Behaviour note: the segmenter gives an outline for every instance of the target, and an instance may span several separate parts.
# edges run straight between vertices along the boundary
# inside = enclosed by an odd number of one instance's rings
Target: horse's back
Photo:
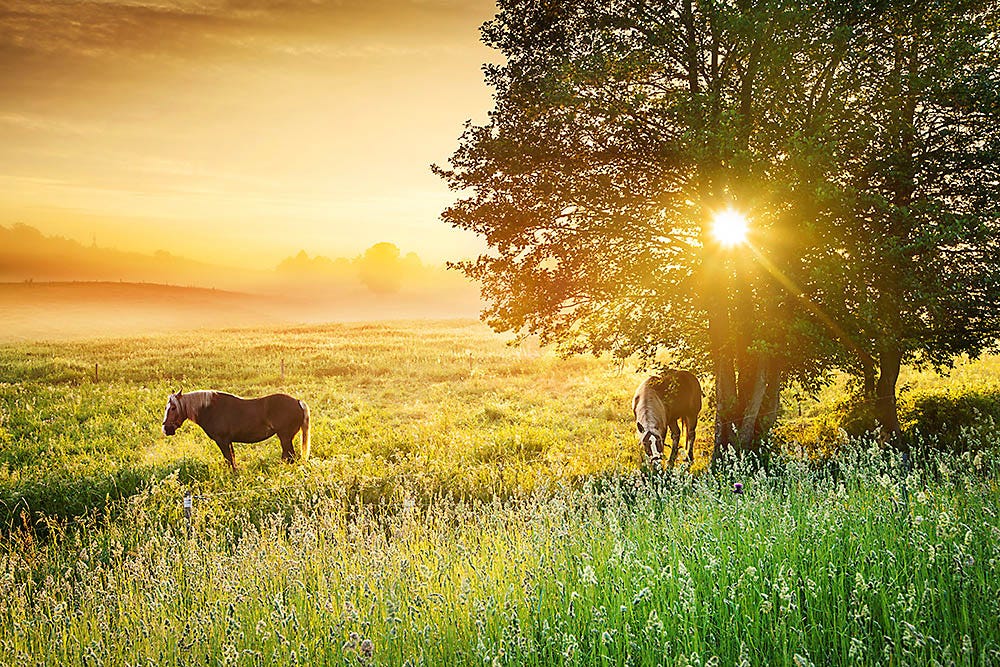
[[[270,437],[276,433],[293,433],[301,427],[304,419],[304,412],[298,399],[286,394],[280,393],[257,398],[244,398],[224,392],[214,392],[211,402],[205,411],[203,427],[207,432],[211,429],[224,437],[237,442],[256,442]]]
[[[679,398],[685,408],[683,416],[696,419],[702,408],[702,391],[700,383],[696,376],[691,372],[684,370],[678,370],[677,372],[681,387],[681,392]]]
[[[277,427],[294,425],[296,429],[301,425],[304,413],[299,400],[287,394],[281,393],[276,393],[256,399],[261,405],[269,420]]]
[[[224,392],[216,391],[214,398],[219,401],[229,409],[239,410],[243,409],[261,412],[279,410],[286,410],[292,408],[300,409],[299,400],[287,394],[277,393],[255,398],[246,398]]]
[[[293,396],[283,393],[276,393],[261,397],[253,400],[259,401],[267,405],[269,409],[278,409],[295,407],[299,407],[299,400]]]
[[[658,376],[651,377],[652,385],[660,395],[667,412],[667,420],[672,421],[679,419],[696,420],[702,406],[702,394],[700,382],[694,374],[685,370],[667,369]]]

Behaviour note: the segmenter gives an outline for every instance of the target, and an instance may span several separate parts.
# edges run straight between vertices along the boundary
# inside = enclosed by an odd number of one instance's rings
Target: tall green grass
[[[511,502],[435,500],[421,504],[405,493],[393,506],[360,507],[304,478],[300,486],[255,496],[227,495],[197,499],[190,538],[179,501],[183,485],[169,477],[131,499],[122,515],[38,542],[20,533],[0,549],[0,653],[6,664],[451,664],[488,665],[931,664],[988,665],[1000,662],[1000,607],[997,460],[986,455],[944,458],[936,469],[901,474],[900,462],[873,449],[821,469],[793,459],[775,476],[736,466],[720,476],[669,474],[652,483],[640,475],[622,475]],[[743,480],[744,494],[733,494],[731,480]]]

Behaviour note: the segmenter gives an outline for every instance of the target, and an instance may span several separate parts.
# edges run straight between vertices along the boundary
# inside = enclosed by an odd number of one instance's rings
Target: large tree
[[[449,167],[437,170],[463,198],[443,214],[446,221],[485,236],[490,251],[460,268],[482,283],[489,323],[496,328],[536,334],[570,352],[591,351],[653,359],[662,348],[684,356],[715,375],[716,451],[735,441],[753,447],[775,416],[780,388],[790,377],[813,381],[827,362],[849,358],[873,365],[857,327],[846,327],[814,298],[841,269],[819,261],[840,255],[827,248],[832,235],[820,225],[842,219],[849,190],[834,180],[850,153],[843,148],[855,101],[844,87],[846,73],[859,67],[855,53],[867,44],[878,14],[865,5],[840,2],[642,0],[614,3],[592,0],[502,0],[497,17],[483,27],[484,42],[500,51],[505,64],[486,67],[487,83],[493,87],[495,107],[486,125],[468,125]],[[754,224],[749,249],[725,250],[711,234],[712,216],[730,205],[749,214]]]
[[[936,2],[886,2],[858,36],[861,47],[848,53],[838,88],[846,103],[839,117],[836,168],[828,174],[834,192],[818,213],[823,238],[810,262],[824,279],[812,297],[848,328],[859,348],[845,350],[844,364],[864,378],[864,393],[888,439],[900,434],[895,389],[901,364],[916,360],[944,367],[958,354],[977,355],[1000,335],[1000,264],[996,260],[1000,247],[1000,50],[997,1],[951,0]]]

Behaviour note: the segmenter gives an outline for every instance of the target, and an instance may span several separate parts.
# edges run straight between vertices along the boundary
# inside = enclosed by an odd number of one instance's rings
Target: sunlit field
[[[642,467],[628,404],[641,375],[603,358],[560,359],[530,343],[512,345],[473,322],[423,322],[249,330],[56,343],[21,343],[0,347],[0,519],[0,661],[4,664],[604,664],[621,665],[1000,664],[1000,584],[995,573],[1000,547],[996,406],[1000,361],[961,362],[950,379],[908,369],[902,380],[904,422],[928,430],[942,414],[969,420],[951,436],[929,433],[912,469],[868,439],[849,439],[836,425],[845,413],[846,382],[840,377],[817,397],[785,395],[780,449],[765,469],[750,461],[707,468],[713,410],[703,411],[694,473],[685,465],[654,475]],[[307,463],[282,464],[277,440],[235,447],[240,474],[232,479],[216,446],[191,422],[170,439],[159,431],[168,392],[212,387],[248,396],[284,390],[308,402],[312,412],[312,457]],[[194,495],[190,521],[182,510],[185,491]]]

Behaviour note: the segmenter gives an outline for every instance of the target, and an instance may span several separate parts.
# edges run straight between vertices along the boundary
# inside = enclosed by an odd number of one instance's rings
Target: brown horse
[[[694,462],[694,449],[697,421],[702,405],[702,390],[697,377],[688,371],[668,369],[659,375],[647,378],[637,388],[633,398],[633,411],[641,444],[652,464],[661,460],[665,443],[665,430],[670,430],[672,446],[669,464],[673,466],[678,452],[680,436],[680,423],[684,425],[689,462]]]
[[[233,443],[254,443],[264,441],[277,433],[281,444],[283,461],[291,462],[296,459],[292,438],[301,430],[302,436],[301,452],[303,460],[308,459],[310,447],[309,430],[310,412],[305,402],[285,394],[276,394],[254,399],[245,399],[220,391],[196,391],[185,394],[179,391],[169,396],[163,422],[163,433],[171,437],[187,418],[199,425],[218,446],[235,474],[236,470]]]

